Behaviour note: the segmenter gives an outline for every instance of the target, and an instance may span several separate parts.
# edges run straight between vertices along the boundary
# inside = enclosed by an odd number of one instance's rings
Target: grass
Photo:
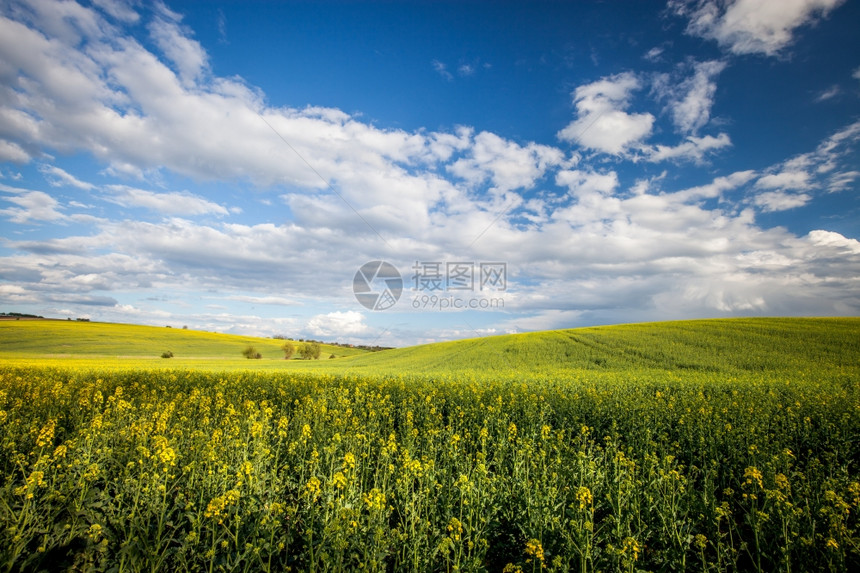
[[[217,370],[293,368],[331,373],[355,372],[400,374],[415,373],[447,375],[456,372],[491,373],[498,376],[549,375],[579,372],[593,373],[638,370],[727,373],[796,372],[853,368],[860,353],[860,318],[745,318],[663,322],[582,328],[507,335],[439,343],[375,352],[323,344],[321,358],[334,354],[340,360],[284,361],[280,340],[197,331],[134,325],[56,321],[0,321],[0,360],[10,364],[125,368],[146,367]],[[241,358],[241,351],[250,344],[263,354],[261,361]],[[173,359],[160,359],[160,353],[169,350],[175,354]]]
[[[594,327],[497,336],[423,345],[366,354],[329,364],[297,364],[296,367],[334,372],[402,373],[447,374],[462,372],[482,373],[498,376],[558,376],[564,373],[598,375],[602,372],[627,372],[645,370],[685,373],[720,373],[805,372],[856,367],[860,351],[860,318],[750,318],[681,321]]]
[[[283,340],[182,329],[123,324],[49,320],[2,320],[0,324],[0,359],[19,364],[70,364],[99,366],[112,365],[119,367],[152,367],[226,369],[249,368],[281,368],[284,362]],[[322,344],[321,358],[352,356],[365,353],[365,350]],[[250,345],[263,355],[261,360],[249,360],[242,357],[242,351]],[[162,360],[161,354],[167,351],[173,352],[174,358]]]

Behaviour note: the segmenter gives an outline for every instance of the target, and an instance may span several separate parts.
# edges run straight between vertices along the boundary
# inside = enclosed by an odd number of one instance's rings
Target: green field
[[[18,321],[0,326],[0,567],[6,570],[185,571],[744,571],[860,571],[860,318],[704,320],[576,329],[485,338],[353,355],[332,360],[283,361],[279,341],[147,327]],[[253,343],[265,357],[247,361],[235,355]],[[177,359],[157,359],[168,342]]]
[[[243,368],[280,368],[284,364],[283,340],[235,335],[182,329],[123,324],[49,320],[0,320],[0,359],[8,362],[45,364],[50,363],[100,366],[131,367],[180,367],[222,369]],[[367,351],[353,348],[323,344],[321,348],[321,359],[358,355]],[[252,364],[242,356],[242,350],[252,345],[263,357]],[[161,354],[169,350],[175,356],[171,359],[162,359]]]

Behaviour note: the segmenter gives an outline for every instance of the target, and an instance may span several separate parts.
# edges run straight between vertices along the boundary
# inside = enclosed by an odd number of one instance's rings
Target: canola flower
[[[72,559],[83,569],[191,571],[242,570],[283,571],[337,570],[408,571],[775,570],[842,571],[860,568],[860,477],[854,464],[859,456],[860,394],[855,373],[844,368],[831,378],[807,373],[796,380],[756,373],[725,380],[706,371],[682,375],[641,371],[635,377],[612,374],[516,376],[402,376],[148,370],[108,371],[0,366],[0,501],[0,564],[6,570],[39,570],[62,548],[75,547]]]

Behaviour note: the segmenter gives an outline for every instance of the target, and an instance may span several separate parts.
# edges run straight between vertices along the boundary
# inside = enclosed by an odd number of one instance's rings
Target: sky
[[[860,70],[860,2],[832,0],[684,0],[621,2],[400,2],[45,0],[0,0],[0,312],[392,346],[519,332],[607,324],[716,317],[860,315]]]

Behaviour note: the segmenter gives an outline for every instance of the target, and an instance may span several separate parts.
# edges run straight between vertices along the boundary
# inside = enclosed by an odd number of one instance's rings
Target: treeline
[[[42,319],[45,317],[31,314],[12,312],[8,313],[4,312],[0,313],[0,317],[24,318]]]
[[[296,339],[282,335],[273,335],[273,339],[293,341],[295,342],[304,343],[323,344],[345,348],[352,348],[375,352],[379,351],[392,349],[394,347],[387,347],[375,345],[356,345],[347,343],[333,342],[326,342],[318,340],[301,338]]]

